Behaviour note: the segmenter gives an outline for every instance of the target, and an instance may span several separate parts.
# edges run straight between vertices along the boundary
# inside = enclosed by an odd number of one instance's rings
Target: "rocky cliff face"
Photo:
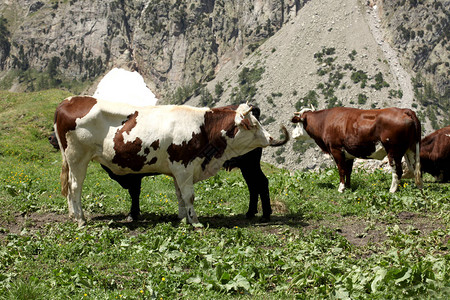
[[[416,99],[427,108],[427,115],[433,123],[436,130],[439,126],[436,118],[441,117],[446,125],[450,124],[450,116],[448,112],[450,108],[450,0],[444,0],[437,1],[431,0],[387,1],[379,0],[372,3],[378,7],[378,12],[382,22],[386,40],[398,51],[401,62],[413,75],[413,86]],[[435,110],[432,106],[436,106],[441,110]]]
[[[450,57],[449,53],[450,49],[450,0],[438,1],[425,0],[421,1],[404,1],[378,1],[380,18],[382,18],[382,24],[386,31],[386,38],[399,52],[402,59],[402,63],[414,72],[422,72],[428,81],[433,82],[437,92],[442,95],[449,92]]]
[[[86,81],[92,80],[114,66],[126,66],[138,69],[147,79],[152,87],[163,97],[172,94],[176,87],[188,87],[197,85],[213,77],[223,62],[232,59],[240,59],[249,48],[256,47],[275,32],[300,9],[303,1],[271,1],[267,0],[249,1],[239,0],[227,1],[221,0],[161,1],[139,0],[135,1],[117,0],[74,0],[66,1],[4,0],[0,7],[0,16],[6,25],[7,33],[0,41],[0,67],[3,77],[11,70],[45,72],[60,81],[66,79]],[[28,89],[37,87],[28,83]]]

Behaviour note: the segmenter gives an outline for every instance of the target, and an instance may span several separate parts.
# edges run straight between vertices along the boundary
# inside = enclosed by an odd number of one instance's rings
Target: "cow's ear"
[[[242,127],[246,130],[250,130],[252,126],[252,125],[249,119],[246,119],[242,120],[242,121],[240,125]]]

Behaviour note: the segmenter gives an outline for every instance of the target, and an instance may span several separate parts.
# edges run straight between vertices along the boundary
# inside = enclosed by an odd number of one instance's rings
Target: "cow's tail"
[[[57,139],[62,156],[62,167],[60,176],[61,190],[61,194],[65,197],[67,197],[68,193],[69,172],[69,166],[66,157],[65,150],[61,143],[60,137],[59,137],[56,123],[56,119],[57,117],[55,113],[55,115],[54,131]]]
[[[65,197],[67,197],[68,193],[68,187],[69,171],[69,167],[66,159],[65,158],[64,154],[63,153],[63,158],[61,174],[60,173],[61,190],[61,194]]]
[[[290,137],[288,132],[284,125],[281,126],[281,131],[283,132],[284,138],[280,140],[273,140],[270,142],[270,146],[273,147],[278,147],[284,145],[289,141]]]
[[[407,111],[408,116],[410,116],[414,123],[415,131],[415,135],[414,139],[415,145],[415,159],[414,170],[415,184],[420,190],[423,186],[421,171],[420,154],[421,129],[421,124],[415,113],[411,110]]]
[[[423,187],[422,177],[421,172],[420,153],[420,142],[416,142],[415,161],[415,167],[414,171],[415,179],[416,186],[420,189],[424,188]]]

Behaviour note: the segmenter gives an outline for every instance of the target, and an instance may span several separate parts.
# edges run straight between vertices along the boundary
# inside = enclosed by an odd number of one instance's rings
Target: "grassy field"
[[[88,225],[81,229],[67,217],[67,201],[60,195],[59,180],[61,157],[48,143],[47,138],[52,129],[53,115],[56,105],[69,94],[56,90],[42,92],[23,94],[0,92],[0,250],[0,299],[228,299],[233,298],[254,299],[448,299],[450,295],[450,213],[450,184],[436,184],[432,178],[426,175],[423,193],[416,189],[412,180],[403,180],[399,192],[393,195],[388,192],[392,176],[381,170],[354,173],[353,188],[341,194],[337,192],[338,174],[334,168],[317,173],[299,172],[293,174],[264,164],[264,170],[269,178],[274,215],[270,223],[260,223],[258,219],[247,221],[244,216],[248,205],[247,187],[239,171],[228,172],[222,171],[208,180],[196,184],[195,208],[205,229],[197,230],[177,219],[177,202],[172,179],[163,175],[144,179],[141,200],[142,220],[129,224],[124,220],[130,205],[129,195],[96,164],[90,164],[83,192],[83,208],[88,217]]]

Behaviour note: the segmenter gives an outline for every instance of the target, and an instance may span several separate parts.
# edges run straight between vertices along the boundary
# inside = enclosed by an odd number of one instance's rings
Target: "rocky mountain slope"
[[[422,117],[425,132],[432,131],[431,123],[425,115],[426,108],[416,99],[411,80],[411,72],[403,66],[396,50],[385,38],[385,32],[381,24],[379,7],[355,0],[343,1],[310,1],[300,10],[295,18],[283,26],[278,32],[238,65],[228,66],[229,71],[220,73],[206,86],[213,95],[217,85],[222,86],[224,90],[217,105],[252,99],[253,102],[261,107],[265,118],[263,122],[271,132],[276,131],[280,122],[288,125],[293,113],[301,107],[313,104],[320,109],[340,105],[364,108],[396,106],[411,108],[417,111]],[[294,142],[281,149],[269,149],[265,151],[265,159],[280,166],[292,169],[315,168],[333,163],[330,159],[325,159],[317,146],[303,145]],[[242,84],[243,73],[258,77],[253,83]],[[201,95],[187,103],[200,105],[205,95]],[[446,114],[442,111],[436,110],[442,117]]]
[[[262,107],[262,123],[272,132],[277,132],[280,122],[288,126],[293,112],[311,104],[320,109],[340,105],[367,108],[394,106],[413,108],[422,120],[426,134],[450,122],[449,78],[450,46],[450,0],[394,1],[370,0],[289,0],[277,1],[265,0],[247,1],[241,0],[137,1],[115,0],[3,0],[0,4],[0,88],[12,90],[33,90],[61,85],[76,92],[92,93],[101,75],[116,66],[139,70],[162,103],[185,103],[195,105],[221,105],[249,101]],[[317,147],[291,142],[286,147],[266,150],[264,160],[289,169],[316,168],[332,162],[324,159]]]

